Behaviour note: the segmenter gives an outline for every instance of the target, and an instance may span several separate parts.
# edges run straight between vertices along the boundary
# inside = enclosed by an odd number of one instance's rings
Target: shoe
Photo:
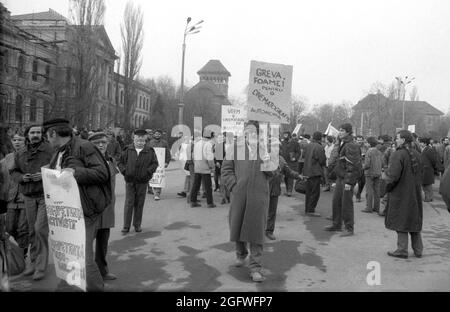
[[[245,265],[246,263],[246,262],[245,258],[237,258],[235,263],[235,267],[241,267]]]
[[[129,233],[129,228],[123,228],[121,231],[122,235],[123,233],[124,235]]]
[[[415,257],[420,258],[422,258],[422,254],[420,254],[414,253]]]
[[[332,216],[328,216],[327,218],[326,216],[326,219],[332,221],[333,219],[333,217]]]
[[[276,237],[272,234],[274,233],[266,232],[265,234],[268,239],[272,240],[276,240]]]
[[[370,210],[364,209],[362,210],[360,211],[362,212],[367,213],[371,213],[374,211]]]
[[[305,213],[307,216],[316,217],[320,217],[322,216],[318,213],[314,212],[309,212]]]
[[[345,229],[341,235],[340,233],[340,237],[344,237],[353,236],[354,234],[354,232],[346,229],[346,231]]]
[[[35,270],[35,269],[34,265],[29,265],[23,273],[24,276],[29,276],[34,274]]]
[[[286,196],[287,194],[287,197],[291,197],[292,196],[292,192],[287,192]]]
[[[392,252],[388,251],[387,253],[389,256],[398,258],[407,259],[408,257],[408,255],[402,254],[397,251]]]
[[[33,275],[33,280],[37,281],[41,280],[45,277],[45,273],[42,271],[36,270]]]
[[[213,208],[218,207],[214,204],[208,204],[207,207],[209,208]]]
[[[177,196],[184,197],[184,198],[188,196],[187,195],[185,192],[180,192],[176,194],[179,195]]]
[[[191,203],[191,208],[200,207],[202,207],[200,206],[202,205],[197,202],[193,202],[195,203]]]
[[[138,232],[142,232],[142,230],[141,226],[136,226],[135,228],[135,232],[140,233]]]
[[[260,272],[252,272],[251,271],[250,276],[253,282],[262,282],[266,279],[265,278]]]
[[[154,199],[155,201],[159,201],[160,199],[159,195],[154,195]]]
[[[117,278],[118,277],[113,274],[109,273],[105,274],[107,275],[102,276],[103,280],[105,281],[112,280],[116,280]]]
[[[329,226],[328,226],[324,228],[326,231],[340,231],[338,232],[342,231],[342,229],[333,225]]]

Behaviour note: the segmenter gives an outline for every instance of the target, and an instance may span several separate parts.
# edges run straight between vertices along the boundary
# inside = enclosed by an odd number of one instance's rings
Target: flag
[[[327,135],[337,137],[339,133],[339,131],[331,125],[331,121],[328,125],[328,126],[324,134]]]

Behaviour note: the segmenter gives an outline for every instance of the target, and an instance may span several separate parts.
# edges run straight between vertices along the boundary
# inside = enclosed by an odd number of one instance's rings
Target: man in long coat
[[[221,174],[222,179],[227,188],[231,193],[231,202],[229,215],[230,235],[230,241],[235,242],[237,258],[236,266],[244,266],[246,258],[249,252],[247,248],[247,242],[250,248],[250,256],[249,261],[250,275],[253,281],[261,283],[264,279],[261,272],[261,261],[269,203],[269,178],[271,174],[260,169],[263,161],[258,154],[257,136],[256,131],[248,130],[254,127],[258,128],[258,122],[253,122],[246,126],[245,130],[248,135],[248,139],[238,138],[237,147],[237,159],[234,154],[227,151],[226,158],[223,162]],[[245,158],[241,159],[240,151],[245,151]]]
[[[412,145],[413,138],[410,132],[406,130],[401,130],[397,135],[397,149],[392,155],[390,159],[389,166],[384,177],[387,184],[388,200],[386,212],[385,226],[388,229],[396,231],[398,235],[397,248],[394,252],[388,252],[389,256],[401,258],[408,258],[408,233],[410,234],[415,257],[421,257],[423,248],[421,236],[423,213],[421,188],[422,166],[420,154],[415,149]]]

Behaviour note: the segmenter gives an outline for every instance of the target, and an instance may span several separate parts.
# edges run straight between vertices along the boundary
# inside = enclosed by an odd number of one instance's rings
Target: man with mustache
[[[41,171],[41,167],[49,164],[53,153],[53,149],[50,144],[43,140],[42,133],[42,127],[39,125],[30,125],[25,132],[26,140],[27,138],[26,148],[15,154],[14,167],[11,172],[12,177],[19,185],[19,192],[24,195],[26,212],[31,245],[30,250],[30,266],[25,270],[24,275],[33,275],[33,280],[40,280],[44,278],[48,262],[49,251],[48,240],[49,230],[45,203]]]

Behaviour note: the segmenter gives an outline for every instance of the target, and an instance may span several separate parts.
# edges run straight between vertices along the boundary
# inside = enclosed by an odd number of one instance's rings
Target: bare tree
[[[418,91],[418,87],[415,85],[414,85],[409,94],[410,98],[410,101],[417,101],[419,100]]]
[[[144,36],[143,25],[143,13],[140,6],[135,7],[133,3],[130,0],[125,7],[123,24],[121,26],[121,32],[123,56],[123,64],[125,81],[124,90],[125,95],[124,102],[124,126],[126,130],[130,129],[131,123],[131,119],[134,113],[135,109],[136,90],[134,82],[138,75],[142,64],[141,52],[142,52]]]
[[[72,69],[71,74],[67,76],[69,97],[73,97],[71,103],[65,107],[66,115],[70,116],[76,126],[83,127],[88,122],[89,126],[93,126],[94,122],[95,113],[97,109],[96,104],[96,100],[99,94],[101,69],[101,63],[96,51],[98,47],[97,28],[102,25],[106,8],[104,0],[70,0],[70,13],[72,25],[70,29],[71,31],[71,39],[69,42],[69,55],[72,54],[72,64],[66,64]]]

